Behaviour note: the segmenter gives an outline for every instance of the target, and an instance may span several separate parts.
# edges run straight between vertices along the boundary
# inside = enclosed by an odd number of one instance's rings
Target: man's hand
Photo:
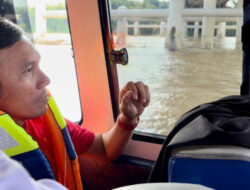
[[[134,83],[129,81],[125,86],[120,93],[120,110],[121,112],[119,116],[119,120],[123,123],[128,124],[136,124],[140,115],[141,115],[145,108],[149,105],[150,99],[150,95],[149,91],[148,86],[143,84],[142,82],[138,82]],[[125,130],[121,127],[118,127],[116,122],[115,126],[103,134],[96,134],[95,139],[92,145],[86,154],[90,156],[94,156],[96,158],[100,158],[111,161],[117,159],[120,155],[126,146],[130,139],[133,133],[133,130]]]
[[[144,108],[148,106],[150,101],[150,95],[148,86],[143,84],[143,82],[138,82],[134,83],[129,81],[121,91],[120,94],[120,109],[121,113],[119,116],[120,121],[130,124],[135,123],[138,121],[138,117],[143,113],[144,109]]]

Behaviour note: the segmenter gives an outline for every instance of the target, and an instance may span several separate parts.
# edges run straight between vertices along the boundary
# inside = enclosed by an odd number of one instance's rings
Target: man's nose
[[[40,79],[37,85],[37,88],[40,89],[45,87],[50,84],[50,80],[46,74],[41,71],[40,72]]]

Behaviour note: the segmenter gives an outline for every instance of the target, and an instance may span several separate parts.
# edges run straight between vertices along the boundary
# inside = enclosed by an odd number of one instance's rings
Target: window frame
[[[106,62],[107,70],[110,71],[106,74],[108,74],[110,88],[111,98],[116,100],[112,100],[113,106],[114,119],[116,120],[117,117],[119,112],[119,104],[118,106],[119,99],[118,101],[119,92],[118,73],[116,68],[116,64],[112,63],[110,58],[111,52],[115,50],[113,46],[112,28],[111,25],[110,7],[109,0],[98,0],[99,7],[100,13],[100,19],[102,32]],[[132,139],[138,141],[147,142],[157,144],[163,144],[163,143],[167,136],[163,135],[144,132],[135,130]]]

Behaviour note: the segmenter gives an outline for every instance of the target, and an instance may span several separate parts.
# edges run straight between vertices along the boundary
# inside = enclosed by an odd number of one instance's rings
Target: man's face
[[[0,90],[0,109],[8,113],[12,118],[15,122],[22,125],[23,121],[26,119],[38,117],[44,114],[46,110],[47,106],[48,98],[47,93],[45,88],[50,82],[47,76],[41,71],[39,67],[40,55],[35,49],[30,41],[27,38],[23,37],[20,40],[10,47],[0,50],[0,81],[1,85]]]

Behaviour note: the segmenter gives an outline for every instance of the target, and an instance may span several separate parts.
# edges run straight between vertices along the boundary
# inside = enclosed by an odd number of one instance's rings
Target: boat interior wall
[[[140,157],[148,160],[155,161],[156,161],[157,157],[158,156],[160,151],[162,147],[162,144],[157,144],[140,141],[135,140],[131,140],[127,147],[126,148],[124,152],[125,155],[128,155],[136,157]],[[146,150],[148,151],[145,151]]]
[[[114,163],[104,161],[89,159],[91,158],[80,157],[79,159],[81,175],[84,181],[83,181],[85,189],[92,190],[100,189],[104,190],[108,190],[122,186],[135,184],[148,182],[147,181],[152,167],[146,167],[139,164],[132,164],[128,162],[124,161],[118,161]],[[142,160],[137,162],[143,162]]]
[[[97,133],[101,133],[109,129],[114,123],[111,101],[108,80],[107,72],[105,60],[102,35],[101,31],[98,3],[97,1],[75,0],[73,1],[67,1],[67,6],[73,46],[77,73],[82,107],[84,117],[83,120],[83,125]]]

